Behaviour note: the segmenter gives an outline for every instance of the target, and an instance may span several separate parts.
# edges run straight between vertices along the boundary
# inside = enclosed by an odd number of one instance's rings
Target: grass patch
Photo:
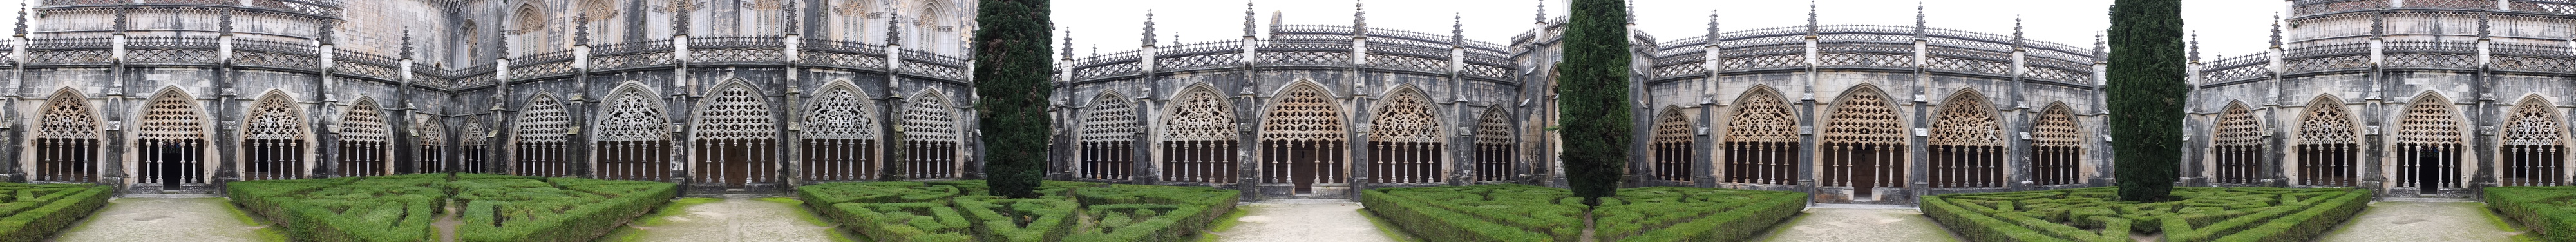
[[[829,221],[862,237],[890,241],[1185,241],[1193,239],[1217,218],[1233,210],[1239,192],[1205,187],[1138,185],[1106,185],[1101,183],[1046,181],[1040,187],[1041,198],[1013,199],[990,196],[983,181],[961,181],[909,182],[852,182],[819,184],[798,187],[798,200]],[[1080,229],[1085,224],[1098,225]]]
[[[1675,187],[1653,187],[1622,189],[1617,196],[1604,198],[1598,206],[1586,205],[1563,189],[1511,184],[1469,186],[1371,189],[1364,193],[1363,202],[1367,210],[1424,239],[1436,241],[1578,241],[1587,239],[1601,241],[1734,241],[1746,239],[1798,214],[1805,204],[1805,194],[1794,192]],[[1588,239],[1582,234],[1587,228],[1595,232]]]
[[[275,226],[259,221],[256,217],[249,214],[238,206],[227,202],[225,207],[229,215],[244,225],[261,227],[253,231],[261,241],[268,242],[282,242],[287,241],[286,236]],[[201,198],[204,199],[220,199],[229,200],[223,198]]]
[[[438,239],[439,233],[431,224],[451,202],[462,204],[456,233],[459,241],[478,242],[517,241],[589,241],[608,234],[632,219],[670,201],[678,190],[672,183],[494,175],[434,173],[384,176],[232,182],[225,187],[228,197],[251,214],[280,226],[287,238],[296,241],[424,241]]]
[[[1235,209],[1213,221],[1215,224],[1211,226],[1195,241],[1204,242],[1216,242],[1219,238],[1215,233],[1227,230],[1240,224],[1239,219],[1247,215],[1250,209]]]
[[[1400,226],[1396,226],[1387,220],[1374,214],[1363,208],[1356,211],[1371,222],[1371,224],[1375,227],[1386,237],[1399,242],[1422,242],[1422,239],[1414,237],[1409,233],[1401,229]]]
[[[2526,232],[2515,237],[2527,237],[2540,241],[2565,242],[2576,241],[2576,186],[2555,186],[2553,187],[2493,187],[2485,188],[2485,202],[2496,214],[2520,225]]]
[[[2220,241],[2306,241],[2335,229],[2367,207],[2371,194],[2368,190],[2343,188],[2197,187],[2176,187],[2171,194],[2181,200],[2165,202],[2143,203],[2115,200],[2116,187],[2040,191],[1932,195],[1921,198],[1921,210],[1937,223],[1971,241],[2076,241],[2121,242],[2132,241],[2131,234],[2162,234],[2165,241],[2182,242]]]

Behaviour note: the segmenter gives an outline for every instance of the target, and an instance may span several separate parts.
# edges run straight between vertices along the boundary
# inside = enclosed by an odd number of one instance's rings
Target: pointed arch
[[[376,101],[369,97],[361,96],[346,109],[342,114],[338,139],[339,161],[339,171],[345,176],[368,176],[393,174],[394,169],[390,163],[391,152],[388,148],[391,137],[389,127]]]
[[[446,132],[447,130],[443,123],[434,121],[438,119],[429,115],[415,113],[410,126],[411,132],[418,140],[410,157],[416,166],[416,171],[422,173],[455,172],[456,165],[446,164],[451,160],[447,158],[446,151],[450,151]]]
[[[463,129],[459,133],[458,171],[473,173],[500,172],[497,168],[487,169],[489,156],[485,153],[493,149],[489,140],[496,135],[487,125],[484,117],[468,116]]]
[[[293,98],[281,90],[270,90],[253,102],[242,123],[244,162],[239,164],[244,180],[302,179],[310,171],[306,155],[315,153],[308,149],[311,144],[307,142],[308,132],[305,126],[309,123]]]
[[[1435,111],[1435,104],[1418,88],[1408,84],[1396,86],[1386,98],[1376,103],[1369,131],[1374,178],[1381,179],[1389,183],[1430,183],[1445,182],[1449,170],[1446,161],[1446,134],[1439,111]]]
[[[909,173],[906,177],[918,179],[943,179],[959,177],[962,166],[959,153],[962,141],[955,108],[949,102],[949,97],[936,89],[926,89],[914,95],[905,108],[902,124],[907,149],[905,166]]]
[[[2265,176],[2261,169],[2268,147],[2263,137],[2263,128],[2261,123],[2244,103],[2232,101],[2222,109],[2215,122],[2211,141],[2213,157],[2211,166],[2216,168],[2211,171],[2212,183],[2229,184],[2257,184]]]
[[[146,184],[159,183],[163,189],[178,189],[181,184],[205,184],[210,175],[204,165],[206,158],[204,150],[210,143],[206,132],[210,120],[192,96],[178,87],[165,87],[154,95],[141,115],[142,123],[135,135],[135,142],[138,159],[131,167],[139,171],[137,183]]]
[[[533,33],[546,30],[548,23],[547,12],[541,7],[534,3],[525,3],[516,8],[511,20],[515,23],[512,30],[513,35]]]
[[[1928,138],[1930,151],[1928,159],[1930,184],[1936,188],[1969,188],[2002,187],[2004,182],[2004,140],[2001,128],[2001,120],[1994,107],[1983,95],[1973,89],[1962,89],[1943,102],[1931,127]]]
[[[2306,104],[2304,114],[2300,120],[2299,141],[2296,166],[2298,185],[2315,186],[2355,186],[2359,176],[2357,167],[2360,148],[2354,117],[2344,108],[2344,103],[2330,94],[2322,94]]]
[[[2031,180],[2037,185],[2061,185],[2080,184],[2085,175],[2082,171],[2084,149],[2082,136],[2077,118],[2072,109],[2062,102],[2053,102],[2044,107],[2031,126],[2032,147],[2031,156]]]
[[[750,83],[741,79],[732,79],[717,86],[711,94],[701,100],[696,111],[691,137],[699,141],[692,143],[695,163],[686,169],[697,176],[697,180],[726,185],[730,188],[744,188],[751,184],[772,184],[778,182],[777,165],[782,159],[770,151],[777,146],[778,131],[777,123],[767,102],[766,95]]]
[[[1689,116],[1685,115],[1678,106],[1666,106],[1656,113],[1652,129],[1651,146],[1654,172],[1657,178],[1669,182],[1687,183],[1692,181],[1691,175],[1695,163],[1694,124]]]
[[[101,145],[100,118],[92,108],[86,95],[73,88],[62,88],[50,96],[41,108],[35,136],[26,147],[33,147],[36,162],[22,169],[33,168],[32,181],[95,183],[100,165],[102,153],[99,149]]]
[[[876,179],[879,165],[878,123],[874,114],[874,103],[868,94],[846,80],[834,80],[819,90],[807,104],[802,120],[803,144],[800,148],[805,159],[801,164],[805,179],[817,181],[850,181]]]
[[[616,1],[604,0],[582,0],[583,12],[587,14],[588,21],[597,22],[607,22],[611,21],[620,14],[619,7]]]
[[[1765,85],[1756,85],[1737,98],[1722,144],[1724,182],[1781,185],[1796,184],[1798,167],[1797,153],[1801,139],[1797,132],[1798,120],[1788,101],[1775,90]]]
[[[1309,80],[1297,80],[1286,85],[1274,93],[1269,108],[1265,111],[1259,131],[1266,183],[1295,185],[1297,193],[1312,193],[1316,184],[1335,184],[1346,183],[1348,134],[1338,99],[1322,85]]]
[[[1862,83],[1843,91],[1835,101],[1824,119],[1820,148],[1825,157],[1818,162],[1826,181],[1825,186],[1849,187],[1853,199],[1874,199],[1876,189],[1901,186],[1906,183],[1906,125],[1891,99],[1875,85]]]
[[[2566,127],[2561,120],[2556,107],[2543,97],[2533,94],[2522,99],[2505,115],[2506,125],[2502,128],[2504,135],[2500,137],[2499,170],[2496,175],[2502,186],[2554,186],[2566,184],[2568,162],[2566,158]]]
[[[598,178],[614,180],[667,181],[670,175],[671,130],[664,104],[657,93],[638,82],[629,81],[612,90],[606,97],[596,117],[598,157],[595,162]]]
[[[2398,162],[2392,162],[2391,172],[2387,172],[2402,190],[2413,190],[2427,194],[2438,194],[2440,189],[2455,189],[2465,187],[2461,164],[2464,139],[2460,126],[2462,122],[2450,102],[2437,92],[2428,91],[2413,98],[2398,122],[2396,147],[2390,150]]]
[[[1209,83],[1198,83],[1182,89],[1171,97],[1162,126],[1165,130],[1160,147],[1162,178],[1167,181],[1206,183],[1233,183],[1236,176],[1235,153],[1239,136],[1231,105]],[[1102,167],[1116,171],[1124,168]]]
[[[1518,154],[1518,143],[1514,136],[1510,111],[1499,105],[1487,106],[1480,117],[1475,131],[1476,159],[1476,168],[1474,176],[1478,182],[1501,181],[1509,181],[1517,170],[1512,167]]]
[[[1133,173],[1135,141],[1143,130],[1137,109],[1123,96],[1111,91],[1102,91],[1083,108],[1078,142],[1081,146],[1078,176],[1083,179],[1106,180],[1128,179]],[[1225,120],[1217,123],[1226,125],[1231,134],[1231,114],[1221,114],[1227,110],[1220,108],[1210,109],[1194,106],[1186,109],[1183,114],[1195,114],[1199,112],[1220,112],[1220,118]],[[1185,121],[1177,119],[1166,122],[1166,128],[1203,122],[1194,120]],[[1185,102],[1180,105],[1198,105]],[[1192,116],[1188,119],[1204,118]]]
[[[514,150],[511,171],[518,175],[556,177],[570,176],[569,167],[564,163],[569,159],[568,134],[574,129],[575,125],[564,104],[551,95],[540,93],[524,103],[519,119],[511,124],[518,128],[509,129],[515,133],[512,138]]]

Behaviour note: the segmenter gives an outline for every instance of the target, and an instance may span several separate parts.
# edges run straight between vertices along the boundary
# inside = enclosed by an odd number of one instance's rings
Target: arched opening
[[[670,181],[671,141],[667,118],[657,95],[650,93],[641,85],[629,84],[617,89],[607,98],[596,125],[598,131],[596,176],[603,180]],[[704,171],[692,171],[696,173],[708,173]]]
[[[516,25],[510,25],[510,35],[517,39],[510,42],[510,50],[520,50],[520,54],[531,53],[542,53],[550,51],[553,45],[547,42],[548,23],[549,19],[546,11],[535,4],[522,4],[514,14],[511,21]],[[511,53],[500,53],[508,57]]]
[[[1136,110],[1123,98],[1111,93],[1101,93],[1085,107],[1079,139],[1079,168],[1076,176],[1083,179],[1102,180],[1122,180],[1131,178],[1134,162],[1135,138],[1141,129]],[[1175,118],[1175,122],[1166,125],[1186,125]],[[1175,115],[1175,117],[1200,118],[1195,116]],[[1192,111],[1207,111],[1192,107]],[[1184,103],[1184,105],[1199,105],[1196,103]]]
[[[913,179],[953,179],[958,177],[962,165],[959,161],[959,152],[961,141],[955,117],[955,109],[949,105],[947,97],[935,91],[927,91],[916,96],[906,107],[902,122],[904,135],[906,177]]]
[[[36,181],[91,183],[97,182],[101,143],[98,117],[89,107],[86,96],[72,89],[67,88],[55,93],[42,108],[43,114],[33,144],[37,161],[34,177]]]
[[[1929,182],[1933,188],[1986,188],[2003,187],[2004,149],[1999,121],[1992,108],[1981,95],[1972,91],[1964,91],[1944,102],[1939,114],[1932,126],[1929,137]]]
[[[1723,145],[1725,174],[1722,182],[1737,183],[1779,185],[1797,184],[1798,156],[1800,138],[1796,131],[1796,118],[1786,101],[1775,92],[1767,88],[1759,88],[1748,92],[1744,100],[1737,102],[1735,111]]]
[[[2262,137],[2262,130],[2260,123],[2248,109],[2240,104],[2231,104],[2219,115],[2212,141],[2213,158],[2212,183],[2223,184],[2253,185],[2259,183],[2264,176],[2261,169],[2267,148]]]
[[[338,146],[338,171],[344,176],[376,176],[392,174],[394,170],[389,161],[389,130],[376,102],[368,98],[361,98],[344,112]]]
[[[2545,100],[2535,96],[2526,98],[2514,107],[2510,113],[2506,113],[2509,124],[2505,126],[2501,149],[2500,170],[2497,175],[2500,186],[2556,186],[2564,184],[2567,161],[2563,136],[2564,126],[2560,124],[2556,110]]]
[[[2033,141],[2031,155],[2031,179],[2034,185],[2046,186],[2080,184],[2084,178],[2082,170],[2082,158],[2084,150],[2081,142],[2083,137],[2079,132],[2074,113],[2066,105],[2058,104],[2047,107],[2033,123],[2031,135]]]
[[[1222,97],[1206,86],[1194,86],[1184,90],[1173,99],[1167,118],[1164,122],[1165,136],[1160,144],[1162,163],[1162,179],[1166,181],[1209,183],[1233,183],[1238,173],[1236,169],[1237,132],[1230,107]],[[1127,167],[1101,167],[1115,171],[1125,171]],[[1123,164],[1107,163],[1101,165],[1114,166]],[[1103,146],[1120,146],[1116,144],[1103,144]],[[1123,150],[1109,151],[1109,153],[1123,152]]]
[[[245,117],[243,132],[244,138],[242,145],[244,161],[241,174],[244,180],[263,180],[300,179],[305,177],[307,148],[310,144],[305,139],[306,135],[304,127],[307,123],[302,117],[294,102],[282,92],[272,91],[258,99]]]
[[[1656,178],[1663,181],[1685,183],[1691,182],[1691,173],[1695,152],[1691,120],[1676,107],[1667,107],[1656,115],[1651,143],[1653,171]]]
[[[1406,87],[1399,90],[1379,104],[1371,124],[1369,144],[1373,177],[1387,183],[1435,183],[1445,181],[1445,142],[1438,113],[1433,110],[1433,104],[1417,89]]]
[[[516,124],[516,140],[511,167],[518,176],[567,177],[572,175],[565,164],[568,158],[567,135],[573,128],[573,123],[562,103],[550,96],[542,94],[528,101]]]
[[[2408,107],[2399,125],[2396,150],[2398,160],[2395,174],[2400,188],[2413,188],[2424,194],[2434,194],[2445,188],[2459,189],[2464,183],[2460,171],[2460,158],[2463,144],[2458,120],[2449,103],[2441,97],[2429,93],[2415,99]]]
[[[410,157],[416,173],[432,173],[457,172],[456,167],[471,166],[470,164],[447,164],[448,160],[445,151],[449,151],[446,136],[446,130],[443,124],[439,122],[433,122],[436,118],[426,117],[416,118],[411,127],[418,140],[414,153]]]
[[[207,144],[205,129],[205,117],[201,115],[192,98],[174,88],[155,95],[143,115],[142,124],[137,133],[138,165],[139,175],[137,182],[143,184],[160,183],[165,190],[178,190],[181,184],[206,184],[203,150]]]
[[[1261,147],[1265,184],[1294,184],[1296,193],[1312,193],[1315,184],[1343,184],[1348,179],[1345,168],[1348,137],[1335,99],[1314,83],[1298,83],[1276,95],[1277,99],[1264,116],[1261,132]]]
[[[487,154],[490,150],[489,139],[493,136],[490,130],[484,122],[482,117],[473,117],[469,116],[466,127],[460,134],[456,172],[485,173],[496,171],[487,168],[489,160]]]
[[[1846,91],[1826,118],[1822,141],[1824,158],[1821,162],[1826,187],[1847,187],[1852,190],[1855,199],[1870,199],[1877,188],[1902,186],[1906,181],[1906,131],[1898,113],[1885,96],[1873,86],[1864,84]]]
[[[719,182],[731,188],[742,188],[751,183],[777,183],[779,157],[774,152],[777,138],[776,123],[762,95],[749,85],[740,81],[721,88],[704,100],[698,112],[697,127],[693,128],[698,163],[692,170],[698,181]]]
[[[816,181],[853,181],[875,179],[878,174],[878,150],[875,119],[871,113],[872,107],[865,93],[844,82],[828,86],[816,95],[808,108],[800,154],[805,158],[801,168],[805,179]]]
[[[1513,136],[1510,115],[1507,110],[1499,106],[1487,108],[1481,117],[1476,130],[1476,160],[1475,181],[1509,181],[1516,172],[1511,166],[1518,154],[1518,145]]]
[[[2298,185],[2309,186],[2356,186],[2357,167],[2359,147],[2355,132],[2357,128],[2339,100],[2329,96],[2321,96],[2307,104],[2305,116],[2301,119],[2300,144],[2297,148]]]

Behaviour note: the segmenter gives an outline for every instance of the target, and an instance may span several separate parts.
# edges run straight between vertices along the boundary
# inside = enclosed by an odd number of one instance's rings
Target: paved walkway
[[[663,222],[645,226],[641,217],[629,226],[642,234],[629,241],[712,242],[761,241],[831,241],[833,230],[829,226],[808,222],[800,205],[759,199],[729,198],[716,202],[684,206],[681,213],[661,218]],[[605,238],[611,240],[619,238]]]
[[[106,241],[121,242],[125,241],[150,242],[170,241],[181,238],[190,242],[262,241],[261,235],[256,231],[264,226],[245,223],[231,214],[231,204],[224,198],[114,198],[106,206],[78,223],[73,227],[57,234],[53,241],[75,242],[94,241]]]
[[[2472,202],[2388,202],[2373,202],[2367,210],[2319,239],[2325,242],[2348,241],[2513,241],[2509,237],[2519,233],[2502,228],[2485,218],[2489,213],[2482,203]]]
[[[1915,241],[1926,242],[1949,241],[1963,241],[1911,208],[1892,206],[1840,205],[1849,207],[1821,206],[1810,208],[1801,215],[1774,227],[1771,231],[1749,241],[1783,242],[1808,241],[1838,242],[1843,241]]]
[[[1345,200],[1313,200],[1279,199],[1241,205],[1236,208],[1249,212],[1239,220],[1240,224],[1215,234],[1219,241],[1271,241],[1290,242],[1313,241],[1362,242],[1394,242],[1363,216],[1362,206],[1358,203]]]

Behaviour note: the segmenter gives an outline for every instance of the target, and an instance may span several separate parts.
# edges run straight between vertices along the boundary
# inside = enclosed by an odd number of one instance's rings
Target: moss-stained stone
[[[2472,202],[2373,202],[2367,210],[2319,239],[2324,242],[2355,241],[2515,241],[2512,237],[2520,232],[2498,226],[2487,218],[2488,209],[2480,203]]]
[[[222,198],[117,198],[109,201],[108,205],[68,230],[56,235],[52,241],[101,241],[120,242],[125,241],[148,242],[170,241],[174,238],[184,238],[190,242],[273,241],[283,241],[283,236],[264,236],[261,230],[267,227],[237,214],[231,204]]]

